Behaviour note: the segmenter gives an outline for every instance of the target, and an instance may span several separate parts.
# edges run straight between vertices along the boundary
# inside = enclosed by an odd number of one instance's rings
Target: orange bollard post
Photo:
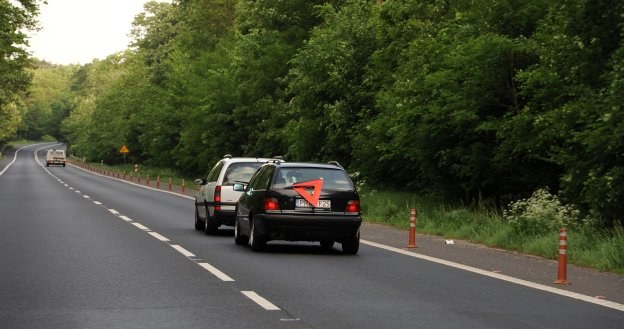
[[[407,248],[416,248],[415,234],[416,232],[416,209],[412,208],[410,211],[410,223],[409,242]]]
[[[559,245],[558,268],[558,272],[557,279],[552,283],[557,284],[571,284],[567,279],[567,229],[563,227],[560,231],[559,240]]]
[[[157,188],[160,189],[160,176],[157,176]]]

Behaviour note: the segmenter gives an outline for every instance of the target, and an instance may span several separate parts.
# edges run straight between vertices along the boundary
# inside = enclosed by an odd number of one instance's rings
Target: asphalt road
[[[356,256],[341,255],[339,246],[327,252],[314,243],[270,243],[267,252],[256,253],[234,244],[231,230],[226,229],[218,236],[206,236],[193,229],[193,201],[185,197],[144,188],[87,172],[71,166],[46,168],[35,161],[35,150],[43,146],[26,147],[18,153],[15,161],[0,177],[0,328],[480,328],[623,328],[624,306],[615,302],[584,300],[586,296],[548,287],[490,272],[481,272],[383,244],[383,231],[368,227],[363,234],[364,243]]]

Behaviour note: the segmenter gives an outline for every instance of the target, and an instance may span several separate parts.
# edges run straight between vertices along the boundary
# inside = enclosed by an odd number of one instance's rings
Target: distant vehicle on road
[[[46,165],[47,167],[51,165],[61,165],[65,168],[66,162],[66,155],[64,150],[52,149],[48,149],[46,155]]]
[[[261,251],[269,240],[303,241],[318,241],[323,248],[332,248],[335,242],[341,243],[344,254],[355,254],[359,251],[361,218],[360,211],[360,198],[352,181],[346,171],[336,162],[327,164],[307,163],[266,163],[254,174],[248,185],[241,183],[234,184],[234,191],[244,191],[236,206],[236,214],[234,222],[235,231],[234,233],[235,243],[239,245],[249,244],[253,251]]]
[[[247,183],[258,168],[268,161],[284,161],[280,159],[234,157],[227,154],[212,167],[206,178],[196,179],[195,183],[201,187],[195,196],[195,230],[202,230],[207,234],[217,234],[219,226],[224,225],[232,226],[234,222],[235,208],[236,203],[242,192],[232,190],[235,183]]]

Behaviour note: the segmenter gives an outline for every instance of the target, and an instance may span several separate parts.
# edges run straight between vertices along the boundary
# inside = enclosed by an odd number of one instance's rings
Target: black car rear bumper
[[[259,214],[255,215],[254,220],[255,229],[263,237],[268,240],[305,241],[315,241],[330,240],[339,242],[345,239],[353,238],[357,233],[361,225],[362,220],[361,216],[347,215],[333,215],[329,216],[284,214],[279,214]]]

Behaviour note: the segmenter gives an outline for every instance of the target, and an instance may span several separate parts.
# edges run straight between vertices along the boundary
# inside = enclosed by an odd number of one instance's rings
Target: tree
[[[19,94],[25,91],[30,83],[31,75],[26,69],[29,65],[29,55],[25,47],[28,43],[24,30],[36,28],[36,17],[39,12],[40,1],[34,0],[20,0],[14,1],[0,0],[0,119],[0,131],[2,131],[0,141],[13,135],[18,127],[16,113],[20,103],[17,98]]]

